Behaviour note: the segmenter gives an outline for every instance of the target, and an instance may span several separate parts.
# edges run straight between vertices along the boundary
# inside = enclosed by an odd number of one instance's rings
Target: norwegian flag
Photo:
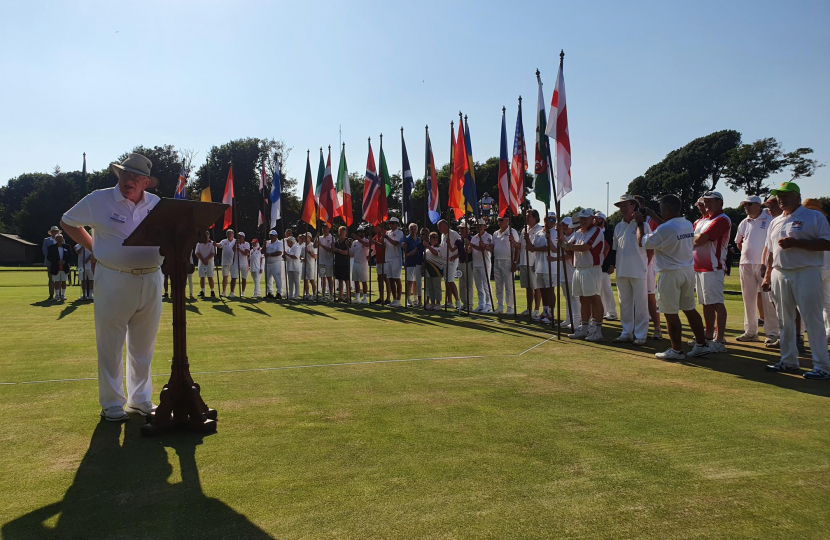
[[[501,130],[500,149],[500,153],[498,169],[499,210],[499,216],[503,217],[510,205],[510,184],[508,171],[507,152],[506,129],[505,110],[503,107],[503,113]]]
[[[186,193],[185,189],[186,185],[186,180],[185,173],[183,165],[182,165],[178,179],[174,194],[174,199],[186,199]]]
[[[371,144],[369,141],[369,152],[367,162],[364,184],[364,192],[362,209],[363,219],[367,222],[373,225],[377,224],[379,220],[378,203],[378,198],[381,185],[376,166],[372,150]]]
[[[525,174],[528,169],[527,154],[523,127],[521,101],[520,99],[518,109],[511,167],[510,192],[510,210],[515,215],[520,214],[520,207],[525,201],[525,188],[524,186]]]

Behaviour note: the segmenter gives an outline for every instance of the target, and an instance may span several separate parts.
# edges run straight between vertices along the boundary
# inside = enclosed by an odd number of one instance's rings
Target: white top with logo
[[[63,221],[70,226],[79,227],[88,226],[92,228],[93,251],[97,260],[108,266],[126,269],[151,268],[159,266],[163,260],[158,247],[141,247],[123,246],[123,241],[133,232],[160,200],[158,196],[145,191],[141,201],[137,204],[125,198],[117,187],[97,190],[87,195],[63,215]]]
[[[766,209],[763,209],[760,215],[756,218],[746,217],[738,226],[735,241],[737,243],[741,243],[741,249],[740,264],[763,264],[762,257],[767,238],[769,227],[773,219]]]
[[[282,254],[275,256],[272,254],[279,252],[283,252],[283,242],[280,240],[271,241],[266,241],[265,252],[270,256],[265,260],[269,264],[281,263],[283,259]]]
[[[490,255],[490,251],[479,251],[475,249],[472,249],[472,259],[474,268],[485,268],[485,260],[487,261],[487,265],[489,268]],[[493,245],[493,237],[486,231],[480,236],[477,234],[471,237],[470,241],[471,245],[475,245],[477,246],[481,244],[485,246]]]
[[[363,264],[367,263],[368,259],[369,249],[369,244],[365,245],[358,240],[354,240],[350,247],[350,255],[353,259],[353,262],[359,264]]]
[[[320,248],[319,251],[318,260],[321,264],[325,265],[329,265],[333,264],[334,253],[328,251],[321,246],[332,248],[334,241],[333,236],[330,234],[326,236],[320,236],[319,239]]]
[[[815,240],[819,239],[830,240],[830,224],[825,216],[818,211],[799,206],[791,215],[782,214],[775,218],[770,225],[767,240],[767,248],[773,257],[773,268],[786,270],[810,267],[823,267],[825,260],[825,252],[819,251],[811,251],[800,248],[782,249],[778,242],[781,238],[789,237],[804,240]],[[815,294],[822,294],[820,289]]]
[[[513,254],[510,238],[512,237],[513,241],[518,242],[520,241],[519,235],[515,229],[509,227],[502,232],[500,229],[495,231],[492,235],[492,241],[494,248],[493,255],[495,260],[512,260]]]
[[[292,272],[300,272],[302,264],[300,257],[302,253],[302,247],[295,242],[294,244],[286,249],[286,255],[292,255],[297,258],[287,257],[286,262],[287,271]]]
[[[654,258],[656,269],[660,271],[666,271],[689,267],[693,267],[694,263],[693,253],[694,247],[694,228],[691,222],[682,217],[678,217],[667,221],[657,227],[654,232],[644,235],[642,239],[643,248],[654,250]]]
[[[385,260],[387,262],[396,262],[402,260],[402,250],[404,247],[404,233],[399,229],[392,231],[387,231],[386,235],[389,239],[397,241],[398,245],[396,246],[389,242],[386,243]]]
[[[524,230],[521,231],[521,241],[519,265],[535,266],[535,252],[526,252],[525,245]],[[540,233],[543,233],[543,228],[541,224],[537,223],[537,224],[529,228],[527,232],[531,240],[531,245],[534,245],[534,237]]]

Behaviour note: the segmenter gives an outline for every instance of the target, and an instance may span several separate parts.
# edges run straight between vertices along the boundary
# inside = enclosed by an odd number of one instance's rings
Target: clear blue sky
[[[3,2],[0,8],[0,69],[4,75],[0,90],[0,184],[23,172],[80,169],[82,151],[95,171],[136,145],[170,144],[199,151],[200,162],[211,146],[245,136],[281,138],[294,149],[286,165],[291,176],[302,178],[306,149],[337,144],[341,125],[351,171],[365,171],[367,137],[371,136],[376,155],[379,132],[383,132],[390,171],[400,170],[400,126],[404,127],[414,176],[423,176],[424,125],[429,123],[437,164],[449,161],[448,125],[461,109],[469,118],[475,158],[481,161],[498,153],[502,104],[506,106],[510,149],[515,125],[517,95],[523,95],[525,133],[532,145],[535,127],[536,67],[542,71],[547,103],[554,84],[559,50],[566,50],[565,69],[573,160],[574,191],[563,200],[564,209],[579,205],[605,209],[605,181],[611,182],[612,202],[634,177],[689,140],[722,129],[737,129],[746,142],[773,135],[788,149],[810,145],[821,162],[830,162],[830,3],[824,1],[566,2],[335,2],[189,1],[77,2]],[[801,184],[807,195],[830,195],[830,166]],[[735,205],[743,194],[728,193],[727,205]]]

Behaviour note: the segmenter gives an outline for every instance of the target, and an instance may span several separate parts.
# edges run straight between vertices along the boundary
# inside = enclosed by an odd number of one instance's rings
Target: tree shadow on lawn
[[[94,431],[89,447],[63,500],[46,506],[13,520],[2,527],[2,536],[5,540],[74,538],[85,539],[110,538],[188,538],[223,539],[227,538],[268,539],[272,537],[221,501],[207,496],[203,492],[195,457],[196,447],[202,443],[202,435],[188,432],[172,433],[157,439],[141,438],[140,433],[141,422],[133,418],[122,424],[100,420]],[[179,459],[182,478],[181,483],[171,484],[168,480],[173,471],[165,447],[173,448]],[[44,522],[58,518],[53,529]],[[123,425],[124,443],[119,444]]]
[[[765,371],[766,365],[776,363],[781,359],[777,349],[767,349],[760,343],[751,344],[731,341],[727,343],[728,353],[712,354],[698,358],[686,356],[685,360],[676,362],[687,366],[706,369],[736,376],[749,381],[772,385],[786,389],[823,397],[830,397],[830,384],[826,381],[805,380],[800,374],[782,374]],[[638,348],[630,344],[610,344],[609,332],[604,332],[605,342],[600,345],[578,340],[572,342],[581,345],[599,349],[613,348],[614,354],[629,354],[636,357],[662,362],[652,356],[656,352],[664,351],[669,346],[668,338],[661,340],[649,340],[647,345]],[[806,371],[805,367],[813,365],[809,355],[801,355],[802,373]],[[683,333],[683,343],[692,338],[690,334]]]

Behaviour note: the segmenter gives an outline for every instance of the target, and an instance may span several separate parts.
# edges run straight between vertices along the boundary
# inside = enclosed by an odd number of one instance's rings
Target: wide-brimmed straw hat
[[[151,189],[158,186],[158,178],[151,176],[151,172],[152,164],[151,160],[144,156],[139,154],[132,153],[121,163],[110,163],[110,170],[120,179],[120,173],[124,171],[140,175],[146,176],[151,180],[147,187]]]

